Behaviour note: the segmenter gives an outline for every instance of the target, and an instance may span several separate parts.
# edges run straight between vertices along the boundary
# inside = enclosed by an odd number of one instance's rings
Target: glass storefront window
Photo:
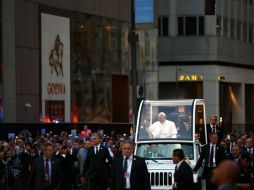
[[[157,159],[161,160],[166,159],[172,159],[172,154],[174,149],[183,149],[185,153],[185,156],[192,160],[194,159],[194,153],[193,144],[189,143],[149,143],[145,144],[142,144],[138,145],[137,150],[137,155],[147,160],[151,159],[152,160]]]
[[[71,96],[72,100],[72,116],[73,122],[111,122],[112,120],[112,74],[129,75],[128,50],[129,46],[128,41],[128,23],[123,22],[91,15],[75,14],[72,23],[72,47],[73,47],[71,75],[72,79],[71,84],[72,92]]]
[[[140,117],[140,121],[138,129],[138,140],[143,140],[156,141],[159,139],[167,139],[188,140],[193,140],[192,129],[192,105],[158,105],[156,104],[151,106],[150,102],[145,102],[143,105]]]
[[[0,122],[3,121],[3,70],[2,55],[2,44],[0,44]],[[1,40],[2,36],[2,1],[0,0],[0,40],[2,43],[2,38]]]

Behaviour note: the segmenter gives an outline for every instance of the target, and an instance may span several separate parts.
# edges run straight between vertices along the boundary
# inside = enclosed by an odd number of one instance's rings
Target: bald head
[[[212,183],[218,187],[224,184],[234,184],[238,178],[239,174],[239,170],[237,165],[233,162],[228,160],[225,160],[220,163],[217,168],[213,170],[212,180],[211,178]]]

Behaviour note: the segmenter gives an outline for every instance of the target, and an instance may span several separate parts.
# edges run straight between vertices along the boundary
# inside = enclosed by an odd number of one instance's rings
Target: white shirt
[[[73,150],[73,148],[70,148],[69,152],[72,156]]]
[[[230,153],[231,151],[233,146],[235,146],[235,142],[230,142]]]
[[[250,155],[252,159],[253,151],[253,147],[249,148],[247,148],[247,151]],[[253,162],[251,160],[250,165],[252,168],[253,166]],[[250,151],[250,152],[249,153],[249,151]]]
[[[251,152],[251,156],[253,154],[253,147],[252,148],[247,148],[247,150],[249,154]],[[249,151],[251,151],[249,152]]]
[[[150,138],[156,139],[154,138],[176,138],[177,132],[176,127],[174,122],[167,120],[166,120],[162,123],[159,121],[158,121],[154,123],[148,128],[148,131]]]
[[[96,145],[98,146],[95,145],[94,148],[94,152],[96,156],[96,152],[98,149],[98,153],[100,149],[100,144]],[[97,150],[96,149],[97,147]]]
[[[114,153],[112,152],[111,148],[108,148],[109,153],[112,158],[114,157]],[[107,164],[109,162],[107,158],[106,161]]]
[[[52,162],[51,158],[49,159],[48,160],[49,171],[47,172],[49,172],[49,176],[48,177],[50,183],[51,183],[51,179],[52,169]],[[48,162],[46,160],[48,159],[43,156],[44,164],[44,170],[46,166],[46,162]]]
[[[131,169],[132,165],[133,155],[132,155],[128,158],[127,163],[127,174],[125,176],[126,180],[126,184],[125,188],[128,189],[132,188],[130,187],[130,183]],[[124,156],[123,159],[123,165],[124,167],[125,158]]]
[[[215,124],[214,126],[210,124],[211,128],[211,132],[213,132],[217,133],[217,126]],[[212,130],[215,129],[215,131]]]
[[[240,161],[240,155],[238,158],[234,159],[234,162],[237,163],[238,163],[239,159]]]

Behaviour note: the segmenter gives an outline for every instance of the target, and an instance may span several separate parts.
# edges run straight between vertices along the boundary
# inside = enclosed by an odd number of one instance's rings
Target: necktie
[[[97,156],[98,152],[98,146],[96,146],[96,151],[95,153]]]
[[[233,145],[232,141],[230,144],[230,152],[231,152]]]
[[[128,167],[128,157],[125,157],[124,161],[123,172],[123,176],[124,174],[123,179],[123,187],[127,186],[126,185],[126,175],[125,177]]]
[[[210,167],[213,167],[213,158],[214,150],[214,146],[211,147],[210,156],[210,160],[209,161]]]
[[[84,153],[84,160],[86,160],[87,154],[87,150],[85,148]]]
[[[253,166],[253,157],[252,153],[251,148],[248,149],[249,157],[251,158],[250,165],[252,168]]]
[[[175,167],[175,174],[177,171],[177,164]]]
[[[44,186],[47,187],[50,185],[50,181],[49,176],[50,178],[49,173],[49,165],[48,160],[47,158],[44,170],[45,172],[45,182]]]

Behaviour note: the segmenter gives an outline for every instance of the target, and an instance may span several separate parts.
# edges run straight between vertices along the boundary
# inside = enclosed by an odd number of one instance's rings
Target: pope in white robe
[[[164,112],[160,112],[158,115],[158,121],[154,123],[150,126],[149,126],[147,130],[149,134],[149,137],[153,139],[160,138],[176,138],[177,136],[177,130],[174,122],[167,120],[166,119],[166,114]]]

